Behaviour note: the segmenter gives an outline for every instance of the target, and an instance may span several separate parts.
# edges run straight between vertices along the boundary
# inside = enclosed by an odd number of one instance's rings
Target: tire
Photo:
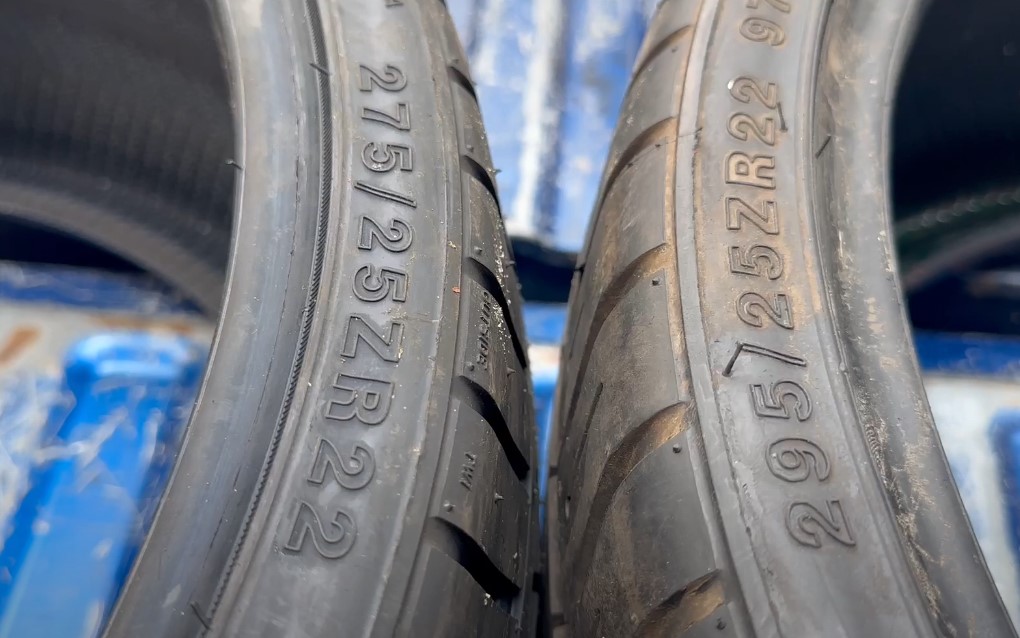
[[[209,13],[201,1],[70,3],[43,0],[40,12],[16,2],[4,27],[27,46],[64,55],[42,56],[35,90],[4,86],[17,95],[37,96],[44,114],[25,123],[15,110],[0,117],[12,134],[2,178],[21,189],[8,196],[17,215],[87,236],[131,260],[153,262],[183,280],[207,310],[223,309],[203,386],[169,482],[115,609],[105,611],[107,637],[220,635],[235,636],[533,636],[538,619],[534,579],[538,558],[534,420],[517,277],[500,216],[487,142],[463,53],[441,0],[300,0],[221,2]],[[137,136],[158,131],[143,143],[117,127],[137,117]],[[113,98],[96,87],[112,77],[124,85]]]
[[[0,77],[0,214],[52,228],[102,247],[163,278],[209,314],[216,315],[221,301],[231,235],[232,195],[236,170],[225,161],[233,156],[234,137],[228,84],[208,7],[202,2],[182,0],[161,3],[104,0],[100,3],[75,3],[64,0],[43,0],[31,3],[6,3],[0,7],[0,55],[18,62],[17,69]],[[0,230],[8,235],[9,223]]]
[[[917,3],[905,0],[837,0],[831,3],[790,0],[665,0],[653,18],[620,118],[592,228],[575,273],[553,440],[549,511],[550,608],[553,636],[1007,636],[1014,632],[983,562],[942,452],[922,387],[899,290],[888,211],[887,129],[898,70],[918,18]]]

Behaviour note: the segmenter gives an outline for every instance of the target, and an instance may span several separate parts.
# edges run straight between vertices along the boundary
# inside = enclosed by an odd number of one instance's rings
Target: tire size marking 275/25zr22
[[[325,493],[321,499],[296,498],[285,521],[283,551],[300,555],[310,549],[323,558],[338,559],[349,553],[357,540],[357,522],[341,500],[345,494],[370,487],[377,467],[374,448],[358,437],[356,428],[377,428],[386,421],[395,399],[395,384],[385,375],[400,363],[405,323],[395,318],[380,324],[366,313],[351,312],[342,323],[341,370],[334,375],[323,407],[323,435],[318,436],[306,465],[305,483],[321,490],[332,482],[341,488],[327,505]],[[365,174],[353,184],[376,212],[360,213],[353,221],[357,231],[351,234],[359,254],[365,255],[365,263],[354,269],[350,288],[357,300],[371,306],[405,304],[411,291],[407,270],[390,264],[380,265],[383,255],[401,256],[412,247],[414,236],[412,221],[404,211],[416,208],[415,194],[402,191],[395,177],[414,170],[414,151],[411,136],[413,111],[409,102],[402,98],[409,80],[397,65],[387,63],[379,65],[359,64],[358,93],[364,101],[359,113],[366,130],[377,131],[381,139],[368,141],[356,156]],[[402,9],[401,0],[379,0],[391,8]]]

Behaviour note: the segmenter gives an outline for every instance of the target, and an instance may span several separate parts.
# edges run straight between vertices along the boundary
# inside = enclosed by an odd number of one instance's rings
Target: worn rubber
[[[310,259],[287,283],[303,296],[294,350],[261,353],[288,369],[284,394],[272,418],[247,424],[244,453],[217,459],[217,446],[245,440],[216,431],[222,424],[203,417],[200,403],[172,483],[110,625],[109,636],[150,635],[154,619],[164,635],[216,634],[229,635],[469,636],[532,635],[536,623],[533,584],[537,555],[533,417],[516,275],[502,228],[485,134],[465,61],[444,6],[437,0],[229,3],[228,48],[232,42],[240,61],[259,42],[275,55],[289,46],[290,56],[267,70],[289,76],[265,80],[281,90],[296,76],[292,94],[276,95],[285,112],[261,105],[259,69],[241,67],[233,81],[245,96],[240,224],[245,224],[247,191],[267,176],[253,158],[275,143],[262,137],[261,119],[297,139],[296,164],[281,156],[297,186],[294,214],[306,219],[295,233],[296,250]],[[255,318],[251,312],[232,313],[228,294],[222,330],[240,329]],[[269,266],[235,249],[232,277],[244,269]],[[247,389],[243,401],[257,401],[258,394]]]
[[[549,496],[550,628],[553,636],[1005,636],[1013,633],[964,514],[927,407],[904,315],[890,237],[886,165],[889,113],[897,72],[918,14],[916,3],[900,0],[665,0],[653,18],[620,118],[593,224],[575,273],[553,441]]]
[[[18,49],[43,51],[18,81],[0,81],[0,130],[0,202],[7,212],[74,233],[165,275],[222,316],[203,387],[169,484],[115,610],[103,610],[109,637],[223,635],[228,636],[533,636],[538,622],[535,586],[538,552],[534,419],[516,270],[503,230],[486,137],[465,57],[441,0],[230,0],[208,10],[201,1],[73,3],[43,0],[37,10],[14,3],[0,29]]]

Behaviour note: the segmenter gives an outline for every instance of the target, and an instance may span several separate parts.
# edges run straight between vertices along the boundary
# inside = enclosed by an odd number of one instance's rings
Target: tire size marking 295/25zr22
[[[733,242],[726,255],[731,274],[741,282],[734,304],[735,315],[746,325],[759,330],[796,331],[797,319],[789,294],[782,288],[786,262],[774,242],[782,236],[782,213],[775,197],[777,168],[775,148],[782,143],[788,129],[782,113],[781,90],[777,83],[748,75],[729,78],[728,87],[734,110],[729,114],[725,131],[739,145],[726,155],[724,171],[727,188],[722,215]],[[765,448],[765,465],[775,479],[790,485],[810,481],[828,485],[833,469],[828,455],[820,443],[811,439],[813,415],[812,400],[801,379],[781,378],[750,383],[747,390],[752,409],[770,438]],[[855,540],[841,499],[830,498],[819,504],[793,498],[784,509],[784,524],[791,538],[804,547],[855,546]],[[745,14],[736,26],[742,38],[768,49],[782,46],[786,39],[783,26],[785,16],[795,9],[790,0],[745,0]],[[788,355],[774,358],[782,361],[799,357]],[[806,363],[798,374],[807,375]]]

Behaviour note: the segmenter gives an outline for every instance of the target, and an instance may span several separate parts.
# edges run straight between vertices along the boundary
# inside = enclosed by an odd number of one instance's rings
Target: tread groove
[[[508,424],[493,397],[482,387],[467,377],[458,376],[453,385],[452,396],[475,410],[489,424],[496,436],[512,469],[519,480],[524,481],[528,479],[529,465],[523,453],[515,442]]]
[[[576,368],[582,374],[586,371],[596,341],[606,320],[618,304],[631,289],[651,274],[670,265],[671,249],[666,243],[662,243],[645,252],[635,259],[613,279],[603,292],[594,311],[589,327],[581,360]],[[574,385],[567,413],[566,424],[572,423],[582,385],[579,377]],[[576,325],[573,332],[577,333]]]
[[[499,201],[496,185],[490,172],[471,156],[463,154],[461,156],[463,169],[478,180],[490,193],[496,203],[498,209],[502,211]]]
[[[474,538],[452,523],[436,516],[431,516],[427,521],[424,533],[424,540],[453,559],[462,566],[492,599],[492,603],[509,614],[515,597],[521,589],[495,565]]]
[[[661,54],[667,49],[677,44],[689,35],[693,30],[692,25],[687,25],[671,33],[665,37],[658,43],[648,50],[647,54],[636,64],[632,77],[631,83]]]
[[[526,352],[523,341],[520,336],[520,331],[511,313],[508,300],[495,274],[484,264],[473,258],[467,258],[464,267],[464,275],[481,285],[496,301],[503,313],[508,329],[515,353],[524,371],[529,367]]]
[[[632,71],[625,102],[573,282],[568,327],[553,436],[559,442],[557,478],[549,483],[550,503],[546,532],[551,561],[550,588],[556,587],[560,607],[551,609],[551,632],[554,637],[627,635],[637,638],[674,638],[688,633],[730,635],[737,627],[724,632],[731,611],[725,581],[730,567],[704,551],[707,541],[698,524],[702,507],[714,497],[703,485],[678,485],[656,472],[679,462],[683,477],[699,452],[697,412],[689,382],[677,267],[676,186],[685,176],[677,173],[681,105],[687,85],[702,81],[699,75],[686,76],[687,67],[701,63],[692,47],[695,30],[700,32],[714,15],[698,0],[666,0],[660,2]],[[668,338],[625,341],[624,312],[667,312]],[[677,398],[664,398],[650,406],[632,391],[639,386],[638,370],[677,378]],[[684,560],[679,562],[658,556],[648,542],[668,532],[680,539]],[[670,514],[630,520],[628,510],[654,500]],[[664,290],[648,296],[639,286],[664,270]],[[655,193],[642,169],[665,167],[662,201],[655,172]],[[626,253],[609,249],[635,231],[644,233],[642,243],[628,242]],[[619,342],[635,348],[625,369],[618,369]],[[652,525],[681,520],[684,529],[666,532]],[[631,585],[648,586],[649,598],[634,597]],[[620,574],[639,565],[650,573]],[[700,504],[690,510],[688,493]],[[603,382],[610,393],[601,401]],[[633,252],[646,251],[628,262]],[[593,457],[585,456],[590,442]]]
[[[605,180],[601,186],[596,201],[593,216],[589,223],[588,235],[583,248],[578,254],[577,271],[583,276],[592,248],[595,230],[599,227],[606,200],[615,182],[630,166],[642,154],[657,146],[660,139],[665,139],[667,144],[671,140],[675,140],[679,133],[679,120],[677,116],[670,116],[653,124],[636,136],[620,154],[614,163],[607,163]]]
[[[465,75],[459,68],[451,65],[447,67],[452,82],[464,88],[470,95],[477,103],[477,96],[474,84],[470,78]]]
[[[725,590],[718,569],[687,584],[650,611],[635,631],[635,635],[644,638],[665,638],[687,630],[705,619],[726,602]]]
[[[533,445],[534,423],[519,406],[531,400],[527,387],[516,380],[475,381],[458,371],[469,362],[455,359],[445,423],[437,423],[436,433],[441,436],[441,459],[430,491],[431,509],[426,513],[412,575],[404,606],[396,610],[399,618],[395,635],[513,635],[538,612],[527,587],[527,574],[539,560],[537,548],[522,537],[538,517],[538,500],[530,498],[511,514],[491,512],[477,520],[472,513],[459,523],[443,518],[448,504],[443,501],[446,481],[456,481],[457,466],[449,465],[462,427],[476,431],[462,434],[472,439],[480,434],[476,428],[489,428],[502,451],[492,449],[487,431],[485,454],[503,455],[527,494],[531,493],[537,474],[530,472],[528,458],[537,458]],[[510,302],[520,304],[519,291],[503,287],[493,268],[472,258],[467,247],[477,243],[489,252],[511,254],[502,224],[497,191],[475,87],[445,1],[439,0],[433,10],[422,5],[422,13],[441,24],[431,55],[437,58],[435,79],[449,107],[449,119],[443,117],[435,124],[446,131],[445,142],[456,142],[456,152],[434,159],[448,163],[451,192],[455,183],[461,192],[448,201],[447,219],[460,221],[461,234],[450,233],[454,262],[460,266],[460,285],[465,291],[472,282],[491,296],[491,303],[502,310],[508,336],[494,328],[503,349],[510,340],[522,372],[527,372],[526,343],[510,311]],[[457,321],[452,321],[455,351],[461,353],[467,336],[461,319],[473,309],[466,294],[455,303]],[[426,579],[433,564],[426,558],[431,551],[444,555],[441,583]],[[475,487],[488,491],[510,479],[501,466],[497,471]],[[436,621],[434,616],[443,613],[432,606],[436,600],[457,605],[454,619]],[[473,582],[487,594],[483,600],[450,597],[453,592],[478,591]],[[473,206],[478,189],[472,178],[478,181],[493,200],[493,208],[485,201]],[[515,543],[520,554],[514,556],[513,568],[502,562],[503,550]],[[494,525],[511,519],[517,527],[489,537]],[[450,572],[448,562],[456,562],[467,574]],[[476,238],[471,231],[489,231],[490,223],[495,235],[484,232]],[[419,601],[416,608],[405,604],[412,599]],[[514,367],[508,352],[505,364]],[[457,410],[474,412],[458,416]],[[455,420],[469,415],[469,422]],[[471,102],[461,93],[467,91]]]
[[[677,116],[670,116],[653,124],[636,136],[620,154],[616,161],[612,166],[598,200],[598,205],[596,210],[601,211],[605,199],[619,175],[623,173],[636,158],[654,146],[659,139],[673,140],[677,137],[679,130],[679,122]],[[592,223],[597,226],[598,221],[597,217]]]
[[[581,433],[579,442],[571,466],[574,477],[579,467],[583,460],[588,440],[589,433],[594,417],[597,412],[599,402],[601,398],[604,387],[604,383],[600,382],[596,389],[594,397],[585,422],[584,428]]]
[[[693,410],[693,404],[680,402],[664,408],[630,431],[608,457],[599,476],[596,489],[585,520],[575,519],[568,525],[572,528],[579,524],[583,524],[583,533],[573,565],[568,571],[582,583],[587,580],[603,521],[612,499],[625,479],[639,462],[666,442],[685,431],[688,424],[687,413]],[[578,591],[584,591],[582,586]]]

